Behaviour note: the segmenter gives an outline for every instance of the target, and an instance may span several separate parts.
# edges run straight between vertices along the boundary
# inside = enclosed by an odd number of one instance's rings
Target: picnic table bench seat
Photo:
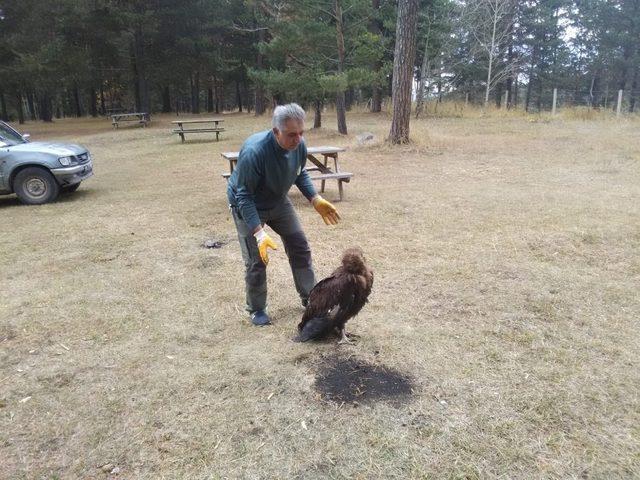
[[[150,121],[150,115],[145,112],[134,112],[130,113],[120,113],[111,115],[112,123],[113,128],[119,128],[119,124],[125,122],[134,122],[145,127]]]
[[[215,128],[204,128],[182,129],[172,129],[173,133],[186,133],[207,132],[222,132],[226,130],[222,127],[219,127]]]
[[[340,202],[344,197],[344,183],[349,183],[354,174],[350,172],[339,171],[338,158],[338,152],[344,152],[346,149],[339,147],[309,147],[307,153],[307,157],[311,165],[304,167],[310,174],[311,181],[321,181],[321,193],[325,193],[325,182],[328,180],[336,180],[338,185],[339,195]],[[228,180],[233,170],[239,156],[239,152],[224,152],[220,155],[229,161],[230,169],[229,173],[223,173],[222,177]],[[328,158],[334,158],[335,172],[327,166]],[[321,155],[325,158],[323,163],[313,155]]]
[[[348,183],[350,182],[351,177],[353,177],[353,173],[347,172],[341,172],[337,173],[330,173],[324,174],[310,175],[311,180],[333,180],[333,179],[342,181]],[[232,175],[226,172],[221,174],[223,178],[227,179]],[[312,171],[318,169],[307,169],[307,171]]]
[[[219,141],[219,137],[220,133],[225,131],[226,129],[217,125],[225,120],[221,119],[213,119],[204,119],[180,120],[172,121],[172,124],[176,125],[179,127],[172,130],[172,133],[180,136],[182,143],[185,143],[185,134],[200,133],[216,133],[216,141]],[[195,127],[194,124],[213,124],[213,126]]]

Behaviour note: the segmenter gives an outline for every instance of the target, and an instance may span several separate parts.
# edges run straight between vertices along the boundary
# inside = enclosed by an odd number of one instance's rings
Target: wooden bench
[[[325,182],[328,180],[336,180],[338,185],[339,197],[341,202],[344,197],[344,190],[343,183],[349,183],[354,173],[339,171],[338,154],[346,149],[339,147],[333,147],[323,146],[321,147],[308,147],[307,152],[307,159],[314,165],[305,167],[310,174],[311,181],[321,181],[321,193],[325,193]],[[230,173],[223,173],[222,177],[228,180],[237,162],[239,152],[224,152],[220,155],[229,162],[230,169]],[[328,167],[328,159],[333,158],[335,171]],[[324,161],[319,160],[316,156],[323,155]]]
[[[182,144],[185,142],[185,134],[198,133],[216,133],[216,141],[219,141],[219,134],[226,130],[223,128],[218,126],[219,123],[224,121],[223,119],[204,119],[182,120],[171,121],[171,123],[178,126],[178,128],[172,130],[172,133],[177,134],[181,137]],[[185,128],[184,125],[189,126],[195,124],[205,124],[207,123],[215,125],[211,127],[197,128]]]
[[[119,128],[119,123],[126,122],[135,122],[145,128],[150,121],[150,114],[143,112],[135,112],[133,113],[128,113],[112,114],[111,116],[113,128]]]

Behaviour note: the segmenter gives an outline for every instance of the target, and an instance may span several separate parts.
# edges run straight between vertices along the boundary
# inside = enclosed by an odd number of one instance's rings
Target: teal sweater
[[[237,165],[229,179],[227,191],[228,200],[231,205],[237,208],[242,218],[248,226],[251,231],[261,224],[258,211],[272,209],[284,202],[289,190],[294,183],[307,199],[311,200],[317,193],[305,168],[307,151],[303,140],[295,150],[289,151],[284,149],[278,144],[272,130],[263,132],[254,134],[247,139],[240,150]]]

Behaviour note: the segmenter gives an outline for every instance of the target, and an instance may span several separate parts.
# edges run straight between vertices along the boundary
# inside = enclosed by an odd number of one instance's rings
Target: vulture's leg
[[[350,344],[350,345],[354,343],[353,341],[349,339],[345,330],[345,329],[344,325],[341,331],[341,338],[338,342],[338,344]]]

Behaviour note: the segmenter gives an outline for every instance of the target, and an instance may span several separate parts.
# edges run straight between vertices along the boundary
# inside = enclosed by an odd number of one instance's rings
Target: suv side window
[[[0,121],[0,144],[4,144],[1,146],[9,146],[18,144],[25,143],[24,138],[17,132],[5,124]]]

